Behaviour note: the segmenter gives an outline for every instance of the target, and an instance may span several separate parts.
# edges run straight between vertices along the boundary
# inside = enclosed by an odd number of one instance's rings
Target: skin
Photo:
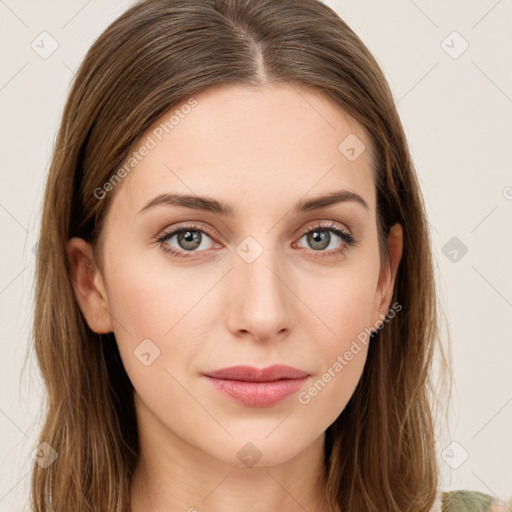
[[[399,223],[392,227],[389,239],[390,264],[380,266],[376,218],[376,195],[371,168],[371,142],[360,126],[328,98],[312,90],[283,84],[254,87],[222,86],[195,95],[198,105],[115,187],[103,234],[102,271],[93,265],[93,248],[82,239],[72,238],[67,245],[75,295],[89,327],[97,333],[114,332],[124,365],[134,387],[141,453],[131,487],[132,512],[151,510],[216,511],[231,510],[292,512],[301,506],[310,511],[330,510],[326,502],[321,505],[326,483],[322,460],[325,431],[345,407],[360,378],[367,356],[367,345],[307,404],[299,403],[296,394],[268,408],[247,407],[225,397],[201,376],[202,372],[240,364],[261,368],[281,362],[312,374],[301,390],[308,390],[366,328],[375,327],[390,305],[397,268],[402,254],[403,236]],[[237,213],[231,218],[189,208],[161,205],[138,214],[145,204],[163,191],[204,196],[233,204]],[[213,236],[200,232],[203,241],[190,258],[178,259],[163,250],[165,243],[184,253],[187,247],[174,236],[160,244],[154,239],[168,228],[193,222],[212,229]],[[352,200],[302,214],[290,212],[297,201],[343,189],[360,194],[369,209]],[[316,221],[350,231],[358,243],[351,247],[330,230],[329,247],[320,248],[304,234],[316,228]],[[355,134],[367,147],[355,161],[348,160],[337,147],[349,134]],[[144,339],[151,339],[161,354],[147,367],[133,353]],[[250,264],[236,250],[249,235],[264,251]],[[243,463],[236,453],[250,441],[262,457],[252,468]]]

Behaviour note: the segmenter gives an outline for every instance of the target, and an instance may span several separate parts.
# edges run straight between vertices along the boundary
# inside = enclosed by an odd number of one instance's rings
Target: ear
[[[80,238],[75,237],[70,239],[66,245],[66,249],[70,265],[72,285],[74,290],[74,294],[87,323],[91,330],[99,334],[113,332],[113,325],[108,298],[106,293],[102,275],[94,262],[92,245]]]
[[[390,305],[393,294],[396,277],[403,250],[403,232],[401,224],[395,223],[391,228],[388,238],[389,256],[389,260],[388,264],[382,265],[379,277],[372,319],[372,327],[383,319]]]

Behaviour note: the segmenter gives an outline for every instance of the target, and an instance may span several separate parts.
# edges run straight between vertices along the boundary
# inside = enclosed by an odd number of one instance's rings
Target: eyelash
[[[331,231],[342,239],[344,243],[340,249],[325,251],[316,251],[312,249],[312,251],[321,254],[313,257],[323,259],[336,256],[343,253],[348,248],[355,245],[357,241],[349,231],[340,229],[336,223],[330,222],[325,223],[319,223],[309,228],[301,233],[299,239],[312,232],[317,231]],[[171,247],[165,242],[180,232],[189,231],[197,231],[207,234],[210,238],[215,239],[210,229],[205,226],[192,223],[167,231],[158,236],[156,240],[165,252],[169,253],[178,258],[187,258],[194,257],[194,253],[203,251],[182,251]]]

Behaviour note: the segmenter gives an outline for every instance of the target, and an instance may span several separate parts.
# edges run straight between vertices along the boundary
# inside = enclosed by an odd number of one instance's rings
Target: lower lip
[[[282,401],[300,390],[307,378],[297,379],[286,379],[270,382],[253,382],[219,379],[206,376],[215,388],[239,402],[247,406],[254,407],[267,407],[273,405]]]

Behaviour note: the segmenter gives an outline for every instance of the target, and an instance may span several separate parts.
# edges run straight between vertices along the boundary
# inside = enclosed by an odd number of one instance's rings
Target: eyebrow
[[[168,206],[181,207],[210,212],[227,217],[233,217],[237,209],[232,203],[224,203],[211,198],[192,195],[185,195],[170,193],[163,193],[148,201],[138,213],[143,213],[157,206]],[[328,207],[343,202],[354,202],[362,206],[369,212],[369,207],[365,200],[359,195],[353,192],[346,190],[340,190],[311,199],[299,201],[293,208],[293,213],[303,213]]]

